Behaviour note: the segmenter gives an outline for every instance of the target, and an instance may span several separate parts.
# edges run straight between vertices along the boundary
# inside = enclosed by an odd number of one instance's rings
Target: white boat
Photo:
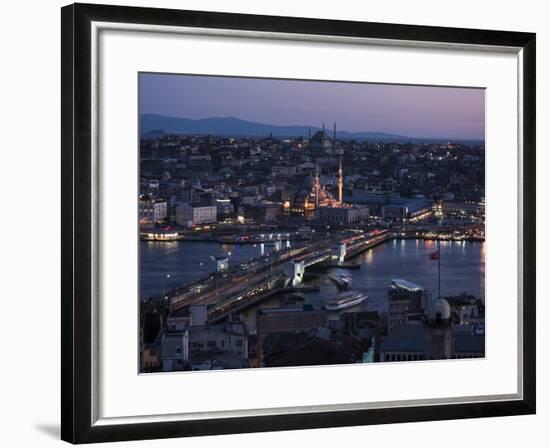
[[[325,309],[329,311],[336,311],[350,307],[360,304],[364,301],[367,300],[368,296],[358,291],[347,291],[340,294],[337,297],[326,304]]]
[[[350,275],[352,274],[344,273],[340,275],[340,281],[344,290],[350,287],[352,283],[353,279],[354,278]]]
[[[349,289],[352,283],[353,278],[350,274],[346,273],[338,274],[332,273],[328,275],[330,279],[339,289]]]

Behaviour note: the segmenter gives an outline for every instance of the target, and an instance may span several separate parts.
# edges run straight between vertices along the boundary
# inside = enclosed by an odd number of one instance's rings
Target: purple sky
[[[335,120],[339,130],[354,131],[378,131],[415,137],[467,139],[483,139],[485,123],[485,93],[483,89],[352,83],[316,81],[297,81],[265,79],[180,75],[140,74],[140,113],[154,113],[176,117],[201,118],[231,116],[246,120],[277,125],[306,125],[320,127],[324,121],[330,128]]]

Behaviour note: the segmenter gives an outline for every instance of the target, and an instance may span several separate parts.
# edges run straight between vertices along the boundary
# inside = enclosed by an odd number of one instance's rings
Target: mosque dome
[[[449,323],[451,316],[451,309],[448,301],[442,298],[436,298],[432,300],[427,309],[427,318],[429,323],[436,324]]]
[[[311,138],[310,140],[313,141],[321,142],[323,140],[329,139],[329,138],[324,131],[317,131]]]
[[[311,138],[310,137],[309,144],[311,147],[321,149],[321,148],[325,149],[330,147],[332,143],[332,139],[328,136],[324,130],[321,131],[317,131]]]

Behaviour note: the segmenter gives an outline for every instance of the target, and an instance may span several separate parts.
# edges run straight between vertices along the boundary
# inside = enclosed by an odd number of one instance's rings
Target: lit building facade
[[[320,223],[328,225],[347,225],[361,222],[367,220],[369,216],[369,208],[362,206],[337,206],[333,207],[320,207],[316,212],[316,218]]]
[[[485,217],[485,200],[479,201],[442,201],[442,210],[443,214],[450,216],[457,217],[468,217],[472,216],[477,217]]]
[[[217,205],[191,204],[184,203],[176,206],[176,221],[178,225],[191,226],[201,224],[209,224],[217,222]]]
[[[145,227],[151,227],[165,219],[167,216],[167,202],[165,201],[146,198],[140,198],[139,205],[139,220],[140,226]]]

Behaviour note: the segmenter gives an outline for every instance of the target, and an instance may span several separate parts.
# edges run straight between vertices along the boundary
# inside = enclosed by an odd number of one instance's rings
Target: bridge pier
[[[338,265],[342,265],[344,263],[347,252],[347,247],[346,243],[341,243],[339,244],[335,244],[332,248],[331,258],[336,261]]]
[[[295,262],[297,261],[291,261],[284,265],[284,273],[286,277],[285,282],[285,286],[293,286],[291,287],[297,286],[302,283],[305,270],[305,266],[303,261]]]

